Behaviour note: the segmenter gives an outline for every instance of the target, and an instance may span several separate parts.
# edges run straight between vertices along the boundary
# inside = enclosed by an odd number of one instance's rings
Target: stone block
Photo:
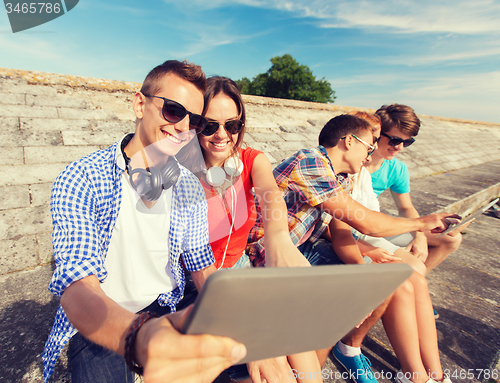
[[[251,145],[253,142],[254,144],[255,140],[251,134],[245,132],[244,139],[244,143],[249,144],[251,144],[249,146],[254,147]]]
[[[108,146],[121,139],[126,132],[114,131],[95,131],[83,134],[81,132],[65,131],[67,132],[62,132],[62,134],[64,145],[70,146],[71,145],[103,145]]]
[[[284,151],[291,151],[295,152],[301,149],[305,149],[303,147],[303,143],[301,142],[289,142],[282,141],[278,142],[275,142],[273,146],[275,147],[275,150]]]
[[[19,130],[19,118],[13,117],[0,117],[0,131],[4,134],[10,132],[14,132]]]
[[[0,152],[0,165],[13,165],[22,164],[24,163],[23,148],[21,147],[4,147]]]
[[[51,147],[24,147],[25,155],[25,163],[29,164],[60,163],[69,163],[100,149],[98,146],[53,146]]]
[[[89,120],[65,119],[37,119],[21,118],[20,121],[21,130],[26,131],[33,131],[37,132],[44,131],[57,131],[57,132],[70,130],[79,131],[87,131],[91,129],[91,125]]]
[[[4,240],[0,240],[0,275],[25,269],[29,267],[33,267],[39,264],[37,245],[35,235],[28,235],[24,236],[19,236],[15,238]]]
[[[3,105],[26,105],[26,98],[25,94],[15,93],[6,93],[0,92],[0,104]]]
[[[29,95],[29,93],[26,97],[26,105],[31,106],[46,106],[61,107],[82,109],[88,107],[88,102],[84,99],[74,97],[70,97],[58,95],[56,97],[44,95]]]
[[[49,231],[52,229],[51,223],[50,208],[47,206],[42,206],[40,207],[34,207],[15,209],[4,210],[0,211],[0,240],[13,239],[24,236],[37,234],[37,233]]]
[[[41,107],[21,105],[4,105],[1,110],[1,116],[7,117],[11,117],[40,118],[58,118],[58,113],[56,107]]]
[[[306,134],[294,133],[283,133],[279,135],[286,141],[299,142],[305,142],[307,139],[308,138]]]
[[[60,107],[57,110],[59,114],[58,117],[65,119],[75,119],[82,120],[80,119],[96,120],[100,120],[117,119],[116,113],[112,110],[92,109],[80,109]]]
[[[0,210],[13,209],[28,207],[30,206],[30,194],[28,185],[17,185],[15,186],[4,186],[0,187]]]
[[[281,141],[282,139],[279,134],[275,133],[267,132],[269,133],[263,133],[256,132],[252,133],[252,136],[256,142],[272,142]]]
[[[61,172],[68,165],[65,163],[60,163],[58,164],[32,164],[26,165],[4,166],[0,166],[0,186],[6,186],[21,185],[39,183],[52,183]]]
[[[50,199],[53,182],[48,183],[34,184],[30,185],[31,193],[31,205],[35,207],[40,206],[45,206],[50,204]]]
[[[25,83],[8,83],[3,82],[0,85],[0,92],[7,93],[20,93],[36,95],[55,96],[57,95],[57,89],[48,86],[32,85],[28,85]]]
[[[270,144],[271,143],[259,142],[255,142],[253,143],[252,143],[251,147],[257,150],[259,150],[263,152],[267,152],[269,153],[275,149],[274,145]]]
[[[117,131],[127,133],[131,133],[135,132],[135,128],[136,126],[135,121],[129,120],[90,120],[91,126],[93,131],[111,131],[109,132]]]
[[[40,233],[36,235],[36,238],[38,246],[39,261],[43,264],[47,264],[54,261],[53,253],[52,240],[52,231]]]
[[[31,130],[27,131],[21,130],[9,132],[0,132],[0,147],[11,147],[34,146],[51,146],[62,145],[62,138],[60,132],[54,131],[45,131],[38,132]]]

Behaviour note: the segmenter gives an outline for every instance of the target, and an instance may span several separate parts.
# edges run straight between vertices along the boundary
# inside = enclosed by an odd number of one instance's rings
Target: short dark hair
[[[162,64],[157,66],[148,73],[142,85],[140,92],[144,94],[154,95],[160,92],[162,86],[161,81],[164,76],[170,73],[174,73],[179,77],[191,83],[203,93],[206,89],[206,77],[200,66],[186,61],[168,60]]]
[[[245,132],[246,116],[245,109],[241,94],[236,82],[229,78],[220,76],[212,76],[207,81],[207,88],[204,94],[204,106],[203,115],[205,115],[213,98],[220,94],[226,95],[234,101],[238,110],[239,117],[243,124],[242,129],[234,146],[234,150],[241,146]]]
[[[410,136],[414,136],[418,135],[419,130],[421,123],[419,119],[412,108],[408,106],[400,104],[393,104],[389,105],[384,105],[375,112],[381,118],[381,131],[385,133],[389,131],[393,128],[398,128],[401,132]]]
[[[319,144],[326,148],[331,148],[336,146],[341,138],[351,134],[358,135],[362,132],[367,131],[371,132],[372,129],[369,123],[365,120],[355,116],[346,114],[343,114],[335,117],[328,121],[326,125],[322,129],[319,136]]]

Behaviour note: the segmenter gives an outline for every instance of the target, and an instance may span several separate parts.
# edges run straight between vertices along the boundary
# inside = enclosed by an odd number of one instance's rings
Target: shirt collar
[[[336,173],[333,166],[331,161],[329,157],[326,149],[321,145],[320,144],[317,148],[322,155],[327,159],[331,168],[334,173],[335,175]]]
[[[126,139],[130,140],[132,138],[128,136],[133,136],[133,134],[132,133],[128,133],[121,138],[116,147],[115,152],[115,162],[117,166],[121,171],[125,171],[126,169],[126,164],[125,159],[121,150],[122,142]]]

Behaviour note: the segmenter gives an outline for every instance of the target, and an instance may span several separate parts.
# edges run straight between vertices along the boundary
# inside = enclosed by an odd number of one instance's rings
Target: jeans
[[[72,383],[94,383],[98,382],[115,383],[134,383],[135,379],[135,374],[127,367],[124,357],[99,345],[95,344],[78,333],[71,338],[68,357],[71,370],[71,379]],[[156,301],[140,312],[147,311],[153,311],[161,316],[170,313],[170,308],[160,306]]]
[[[323,265],[344,264],[336,254],[333,249],[331,242],[328,241],[322,238],[320,238],[314,242],[306,241],[297,248],[306,258],[312,266]]]

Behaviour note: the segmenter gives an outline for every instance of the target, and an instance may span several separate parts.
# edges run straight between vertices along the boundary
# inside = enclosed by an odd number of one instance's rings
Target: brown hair
[[[206,77],[200,66],[192,63],[188,63],[187,61],[167,60],[163,64],[159,65],[149,72],[142,85],[140,92],[149,95],[154,95],[160,92],[162,86],[161,81],[163,77],[169,73],[173,73],[179,77],[191,83],[202,92],[205,92],[206,88]]]
[[[204,95],[204,106],[203,115],[205,115],[213,98],[220,94],[226,95],[234,101],[238,110],[239,117],[243,124],[242,129],[238,136],[238,138],[234,145],[233,153],[237,151],[237,148],[241,146],[245,132],[246,116],[245,109],[239,88],[235,82],[229,78],[220,76],[212,76],[207,81],[207,88]]]
[[[326,148],[331,148],[336,146],[340,139],[350,134],[358,135],[363,131],[372,131],[371,125],[365,120],[355,116],[347,114],[343,114],[332,118],[322,129],[319,136],[319,144]]]
[[[418,135],[419,129],[421,124],[413,109],[408,106],[400,104],[393,104],[389,105],[384,105],[375,112],[380,117],[382,125],[381,126],[381,130],[385,133],[389,131],[393,128],[398,128],[401,132],[410,136],[414,136]]]
[[[347,114],[352,115],[367,121],[370,124],[372,133],[373,133],[378,130],[381,129],[381,120],[379,116],[375,114],[371,114],[363,111],[352,111]]]

